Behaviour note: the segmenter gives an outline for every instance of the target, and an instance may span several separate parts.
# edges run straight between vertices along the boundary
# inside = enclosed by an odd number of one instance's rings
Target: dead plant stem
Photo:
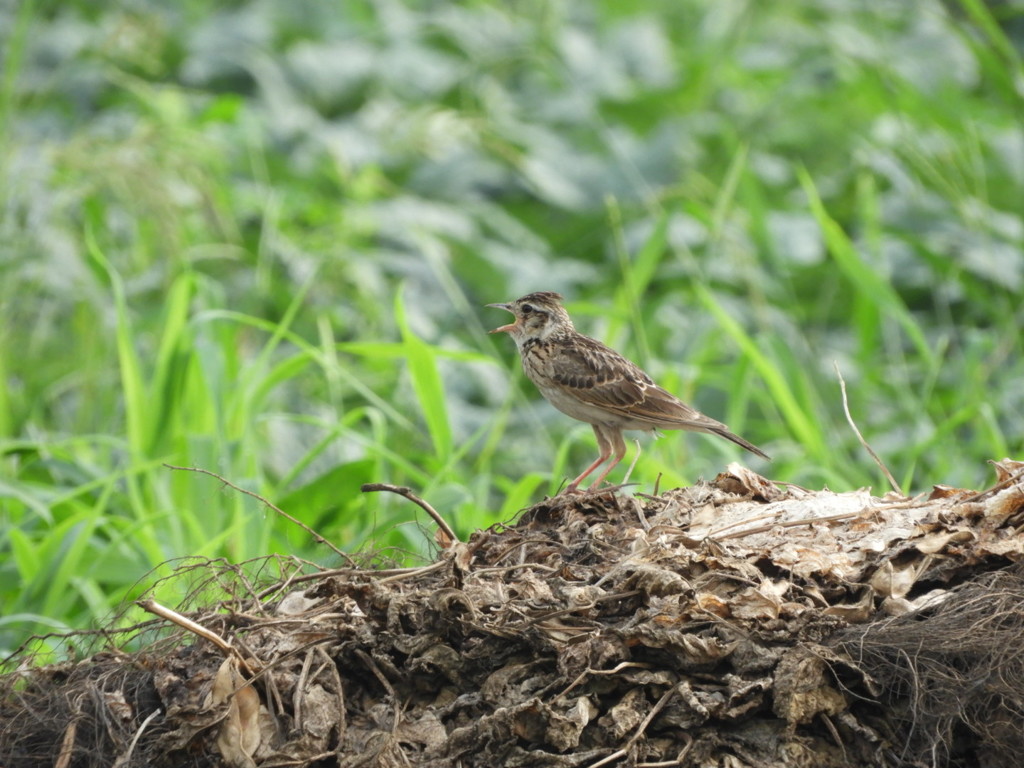
[[[362,485],[360,490],[364,493],[384,491],[394,493],[404,497],[421,507],[435,522],[452,543],[459,543],[460,540],[454,531],[439,513],[428,503],[416,495],[410,488],[386,483],[368,483]]]
[[[839,368],[838,363],[834,361],[834,367],[840,383],[844,410],[847,420],[861,444],[868,452],[887,478],[891,486],[896,493],[905,496],[902,490],[886,466],[864,438],[856,424],[850,411],[847,394],[846,385]]]

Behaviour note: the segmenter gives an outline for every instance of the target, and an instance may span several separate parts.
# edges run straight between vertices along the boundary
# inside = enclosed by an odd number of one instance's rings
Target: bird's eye
[[[534,307],[529,304],[525,304],[521,306],[521,308],[524,314],[528,314],[534,312]]]

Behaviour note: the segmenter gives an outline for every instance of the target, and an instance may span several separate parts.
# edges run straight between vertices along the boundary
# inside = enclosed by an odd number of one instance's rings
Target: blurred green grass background
[[[206,468],[275,502],[344,549],[429,555],[432,526],[403,498],[358,493],[363,482],[409,484],[463,533],[506,519],[577,473],[595,454],[591,429],[554,412],[522,377],[511,342],[485,334],[506,318],[481,306],[543,288],[563,292],[580,329],[624,351],[669,389],[773,454],[770,466],[719,440],[676,433],[645,445],[632,479],[646,492],[711,477],[737,458],[774,478],[816,488],[889,487],[846,423],[833,363],[840,365],[859,427],[908,493],[927,491],[933,482],[979,488],[991,481],[985,459],[1021,455],[1024,420],[1021,287],[1024,282],[1024,2],[982,0],[758,3],[735,0],[416,2],[409,0],[89,3],[22,0],[0,8],[0,656],[34,633],[91,626],[148,587],[174,557],[225,558],[235,563],[272,552],[335,564],[300,530],[208,476],[166,469],[164,463]],[[169,581],[156,596],[173,604],[181,587]]]

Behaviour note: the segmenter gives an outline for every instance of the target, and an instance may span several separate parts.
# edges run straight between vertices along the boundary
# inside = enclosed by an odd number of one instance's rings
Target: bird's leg
[[[563,493],[576,493],[581,482],[600,466],[604,461],[608,459],[612,452],[612,445],[607,436],[599,427],[597,424],[592,425],[595,436],[597,440],[600,454],[598,458],[567,486]]]
[[[596,489],[613,468],[622,460],[626,452],[626,445],[622,435],[622,430],[604,425],[601,429],[604,433],[606,447],[613,448],[614,452],[612,460],[597,478],[596,480],[591,483],[588,489]],[[594,428],[595,434],[599,434],[599,425],[594,424]]]

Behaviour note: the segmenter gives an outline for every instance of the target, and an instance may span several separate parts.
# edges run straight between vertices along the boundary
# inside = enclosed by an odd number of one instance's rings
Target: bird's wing
[[[571,391],[574,396],[585,403],[603,408],[628,418],[649,422],[652,427],[660,425],[704,431],[717,431],[725,426],[684,403],[670,393],[655,384],[645,372],[623,356],[594,339],[581,336],[560,351],[558,363],[549,372],[557,383]]]

